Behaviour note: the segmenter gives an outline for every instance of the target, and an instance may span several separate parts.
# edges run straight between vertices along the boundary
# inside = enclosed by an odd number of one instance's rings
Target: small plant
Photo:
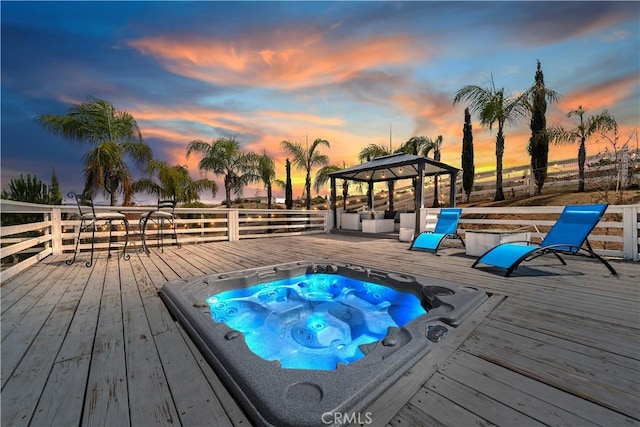
[[[51,199],[51,191],[49,187],[35,176],[27,174],[26,179],[22,174],[17,178],[11,179],[8,186],[8,190],[2,189],[1,198],[3,199],[42,204],[49,204]]]
[[[628,187],[633,168],[630,158],[629,147],[630,143],[634,137],[637,139],[637,132],[633,131],[624,143],[620,144],[618,129],[616,128],[609,132],[598,132],[598,142],[603,141],[607,143],[601,158],[596,162],[590,163],[587,165],[593,172],[591,186],[600,193],[602,199],[607,203],[621,203],[623,199],[624,189]]]

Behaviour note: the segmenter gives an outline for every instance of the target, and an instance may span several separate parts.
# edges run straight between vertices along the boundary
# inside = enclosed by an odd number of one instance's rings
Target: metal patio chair
[[[71,192],[66,195],[67,197],[75,199],[79,210],[80,220],[80,224],[76,241],[73,258],[65,262],[68,266],[75,262],[81,237],[81,233],[91,227],[91,251],[90,260],[86,262],[86,266],[90,267],[93,262],[95,239],[95,233],[99,223],[103,223],[109,227],[109,235],[108,258],[111,258],[112,229],[112,224],[114,221],[123,223],[125,227],[125,241],[122,253],[123,259],[129,260],[130,256],[126,252],[129,234],[129,224],[125,215],[119,212],[96,212],[93,201],[92,196],[88,194],[78,194]]]
[[[163,247],[161,244],[165,233],[163,232],[165,221],[169,223],[172,229],[172,235],[178,248],[182,247],[177,238],[175,219],[175,209],[177,202],[174,200],[159,200],[156,209],[145,213],[141,217],[139,221],[139,227],[141,234],[142,250],[148,254],[149,250],[146,241],[146,235],[148,224],[150,221],[158,226],[158,231],[156,235],[157,244],[163,252]]]

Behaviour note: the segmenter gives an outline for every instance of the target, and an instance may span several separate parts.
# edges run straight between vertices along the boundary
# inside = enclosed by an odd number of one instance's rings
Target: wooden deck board
[[[84,405],[82,424],[87,426],[96,425],[129,425],[129,403],[127,383],[127,369],[125,357],[122,305],[118,265],[119,259],[111,259],[107,264],[103,290],[101,297],[99,313],[92,352],[91,363]]]
[[[156,291],[168,280],[309,259],[328,258],[431,278],[434,283],[441,280],[482,287],[497,297],[493,305],[459,327],[460,339],[443,340],[441,350],[433,350],[369,408],[374,425],[410,426],[423,425],[549,425],[640,425],[640,264],[631,262],[612,262],[620,277],[611,276],[601,263],[569,256],[565,267],[551,257],[543,257],[516,271],[512,278],[503,278],[499,271],[469,268],[473,260],[459,247],[447,247],[437,256],[407,250],[408,244],[396,240],[330,235],[258,239],[165,247],[163,252],[153,246],[149,255],[133,250],[129,261],[99,253],[91,269],[83,265],[89,255],[83,252],[73,266],[63,264],[71,255],[48,257],[1,286],[2,302],[2,425],[185,425],[250,425],[247,418],[158,296]]]
[[[462,349],[486,360],[576,395],[632,417],[640,419],[640,401],[638,393],[638,375],[640,371],[622,368],[596,358],[588,357],[574,351],[556,346],[543,341],[538,341],[516,334],[481,325],[463,345]]]
[[[187,425],[201,425],[216,421],[220,425],[230,425],[226,414],[207,378],[202,372],[202,367],[177,326],[157,294],[156,289],[164,283],[163,275],[157,270],[153,270],[149,265],[144,262],[149,260],[145,254],[133,256],[131,262],[133,271],[137,271],[136,280],[140,279],[143,309],[150,324],[150,335],[162,364],[173,399],[169,406],[175,406],[178,414],[178,418],[171,418],[172,423]],[[150,268],[143,272],[143,264]],[[193,380],[185,381],[184,378],[193,378]],[[152,265],[164,265],[162,263]]]
[[[484,427],[491,426],[492,424],[452,401],[435,392],[422,388],[393,418],[388,425],[395,427],[408,427],[421,426],[440,427],[453,426]]]
[[[13,363],[17,360],[15,354],[21,355],[17,365],[12,371],[7,370],[7,380],[3,384],[1,397],[2,401],[2,425],[27,425],[37,405],[44,387],[45,388],[56,358],[74,314],[79,298],[78,290],[84,287],[84,281],[81,274],[79,278],[71,282],[63,281],[56,286],[57,290],[47,305],[44,300],[35,305],[32,311],[37,314],[47,313],[45,321],[40,323],[42,318],[38,317],[35,325],[29,314],[29,321],[24,324],[33,327],[35,333],[26,333],[18,335],[29,341],[19,346],[13,342],[3,343],[2,350],[3,372],[6,364]],[[16,335],[19,328],[15,328],[9,336]],[[5,353],[7,346],[13,350]]]
[[[640,329],[634,328],[631,319],[624,322],[617,320],[613,321],[599,316],[595,319],[589,318],[573,309],[562,308],[552,309],[547,306],[543,308],[537,303],[533,305],[523,303],[517,299],[513,299],[510,304],[502,306],[491,318],[515,325],[532,327],[537,331],[557,337],[561,337],[569,341],[580,343],[605,350],[616,347],[617,353],[633,358],[637,353],[637,344],[640,340]]]
[[[510,396],[498,397],[503,401],[509,401],[521,410],[531,412],[533,405],[524,405],[524,399],[534,399],[539,400],[534,404],[544,413],[540,415],[531,415],[546,419],[549,424],[556,425],[562,424],[585,425],[623,425],[632,423],[631,419],[586,400],[575,396],[556,388],[524,376],[495,364],[462,351],[457,351],[440,371],[451,374],[465,382],[464,378],[457,370],[460,365],[466,369],[474,371],[476,376],[480,375],[497,383],[488,387],[480,385],[476,386],[483,389],[500,388],[506,388]],[[514,398],[514,394],[520,395],[520,398]]]
[[[32,425],[79,425],[82,418],[83,402],[85,398],[88,374],[91,362],[91,355],[100,306],[100,297],[103,288],[106,263],[99,263],[97,267],[87,268],[82,264],[78,264],[71,267],[65,266],[74,272],[73,282],[85,287],[75,310],[74,315],[64,337],[61,347],[57,354],[48,380],[36,407]]]
[[[521,412],[512,408],[507,404],[494,399],[485,393],[494,390],[482,388],[481,391],[473,387],[474,384],[461,383],[437,372],[428,382],[425,386],[428,390],[437,393],[458,405],[463,407],[485,420],[494,425],[517,426],[544,426],[544,423]],[[417,399],[412,402],[414,406],[418,406],[423,402]]]
[[[135,401],[130,403],[130,411],[131,425],[151,424],[156,426],[173,424],[178,417],[160,358],[151,331],[140,291],[130,263],[122,262],[120,267],[122,284],[129,283],[133,286],[122,286],[122,307],[124,323],[125,357],[127,365],[127,377],[128,391],[130,398],[135,396]]]

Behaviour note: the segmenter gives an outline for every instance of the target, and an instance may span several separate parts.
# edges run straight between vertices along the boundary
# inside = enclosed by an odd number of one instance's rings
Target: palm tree
[[[262,155],[257,160],[257,176],[261,182],[262,182],[267,193],[267,209],[272,209],[273,187],[274,184],[282,189],[285,185],[284,182],[276,179],[276,173],[274,161],[264,150]]]
[[[370,161],[376,158],[386,156],[391,154],[388,148],[382,145],[373,144],[369,144],[358,153],[358,160],[361,162]]]
[[[358,160],[361,162],[370,161],[376,158],[385,156],[391,154],[390,150],[382,145],[373,144],[369,144],[358,153]],[[392,180],[387,181],[388,191],[389,196],[388,197],[389,204],[388,209],[389,211],[393,211],[394,207],[394,201],[393,194],[395,186],[395,182],[396,181]],[[371,194],[367,194],[369,202],[371,204]],[[374,206],[369,206],[372,208]]]
[[[421,155],[426,157],[432,149],[433,142],[430,138],[423,136],[414,136],[401,145],[395,152],[400,152],[415,155]]]
[[[434,151],[434,160],[440,161],[440,149],[443,139],[440,134],[435,141],[428,137],[424,136],[416,136],[412,137],[400,146],[396,152],[403,152],[408,154],[419,155],[428,157],[430,152]],[[438,194],[438,178],[436,175],[434,182],[434,196],[433,207],[439,207]],[[415,179],[414,178],[413,183],[414,189],[416,185]]]
[[[433,150],[434,157],[432,158],[439,163],[441,159],[441,147],[443,140],[442,134],[437,137],[434,141],[429,140],[424,148],[425,156],[427,156],[429,152]],[[437,173],[434,177],[434,197],[432,207],[439,207],[440,205],[438,194],[438,177]]]
[[[110,194],[110,205],[116,205],[118,193],[124,194],[124,205],[131,201],[133,179],[124,157],[131,159],[135,165],[141,168],[152,158],[152,151],[143,141],[141,132],[133,116],[125,111],[116,110],[108,101],[90,97],[85,103],[73,105],[66,115],[39,115],[33,119],[42,125],[46,130],[70,140],[93,145],[92,149],[83,156],[86,166],[84,170],[85,179],[84,192],[94,195],[98,191]]]
[[[164,162],[156,160],[153,160],[148,163],[147,171],[150,176],[157,175],[157,183],[152,177],[146,177],[134,182],[133,190],[157,195],[158,199],[170,199],[174,200],[178,203],[191,203],[200,199],[199,191],[210,190],[213,197],[217,193],[218,187],[216,182],[208,179],[204,179],[194,180],[189,176],[187,167],[180,165],[170,165]]]
[[[474,85],[468,85],[457,91],[454,100],[454,105],[464,100],[469,101],[469,110],[478,115],[481,125],[486,126],[490,129],[497,123],[498,129],[496,140],[496,191],[494,201],[504,200],[502,172],[503,168],[502,164],[505,142],[504,129],[505,125],[514,123],[528,111],[527,104],[528,92],[513,97],[505,95],[505,88],[497,89],[492,77],[490,86],[486,88]]]
[[[219,138],[211,143],[207,143],[200,140],[194,140],[189,143],[186,154],[187,160],[192,152],[203,154],[203,156],[198,165],[201,170],[213,172],[216,175],[224,175],[225,199],[225,206],[231,207],[231,191],[235,194],[241,194],[243,189],[247,184],[256,180],[256,172],[257,154],[250,152],[243,152],[238,141],[234,138]]]
[[[320,153],[316,151],[320,145],[330,148],[330,144],[327,140],[321,139],[316,139],[311,145],[305,148],[299,143],[285,140],[280,143],[288,154],[292,156],[294,165],[300,169],[304,169],[306,173],[305,182],[306,204],[306,209],[310,211],[311,203],[311,171],[314,166],[324,166],[328,164],[328,156]]]
[[[554,126],[548,129],[549,138],[557,144],[570,144],[579,143],[578,156],[579,178],[579,185],[578,192],[585,192],[585,180],[584,167],[586,159],[586,142],[595,132],[605,132],[612,131],[617,132],[618,126],[614,118],[605,110],[598,115],[589,117],[585,120],[586,109],[580,106],[575,110],[571,110],[566,117],[578,116],[580,122],[577,127],[570,129],[565,129],[559,126]]]
[[[343,162],[343,168],[336,165],[328,165],[323,167],[318,170],[315,177],[314,186],[315,191],[319,192],[322,187],[330,180],[330,173],[338,171],[346,168],[346,166]],[[348,180],[344,179],[342,185],[343,208],[346,212],[346,203],[348,196],[349,184]]]

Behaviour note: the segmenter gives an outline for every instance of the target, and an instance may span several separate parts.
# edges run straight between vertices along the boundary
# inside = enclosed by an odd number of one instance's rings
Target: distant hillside
[[[570,204],[582,204],[601,203],[606,202],[603,192],[597,191],[583,192],[585,193],[571,192],[557,192],[549,194],[544,194],[536,196],[518,197],[499,202],[488,201],[468,204],[460,203],[457,205],[461,207],[484,206],[562,206]],[[609,204],[635,204],[640,203],[640,190],[628,190],[623,192],[623,196],[619,203],[615,202],[615,193],[609,192]]]

